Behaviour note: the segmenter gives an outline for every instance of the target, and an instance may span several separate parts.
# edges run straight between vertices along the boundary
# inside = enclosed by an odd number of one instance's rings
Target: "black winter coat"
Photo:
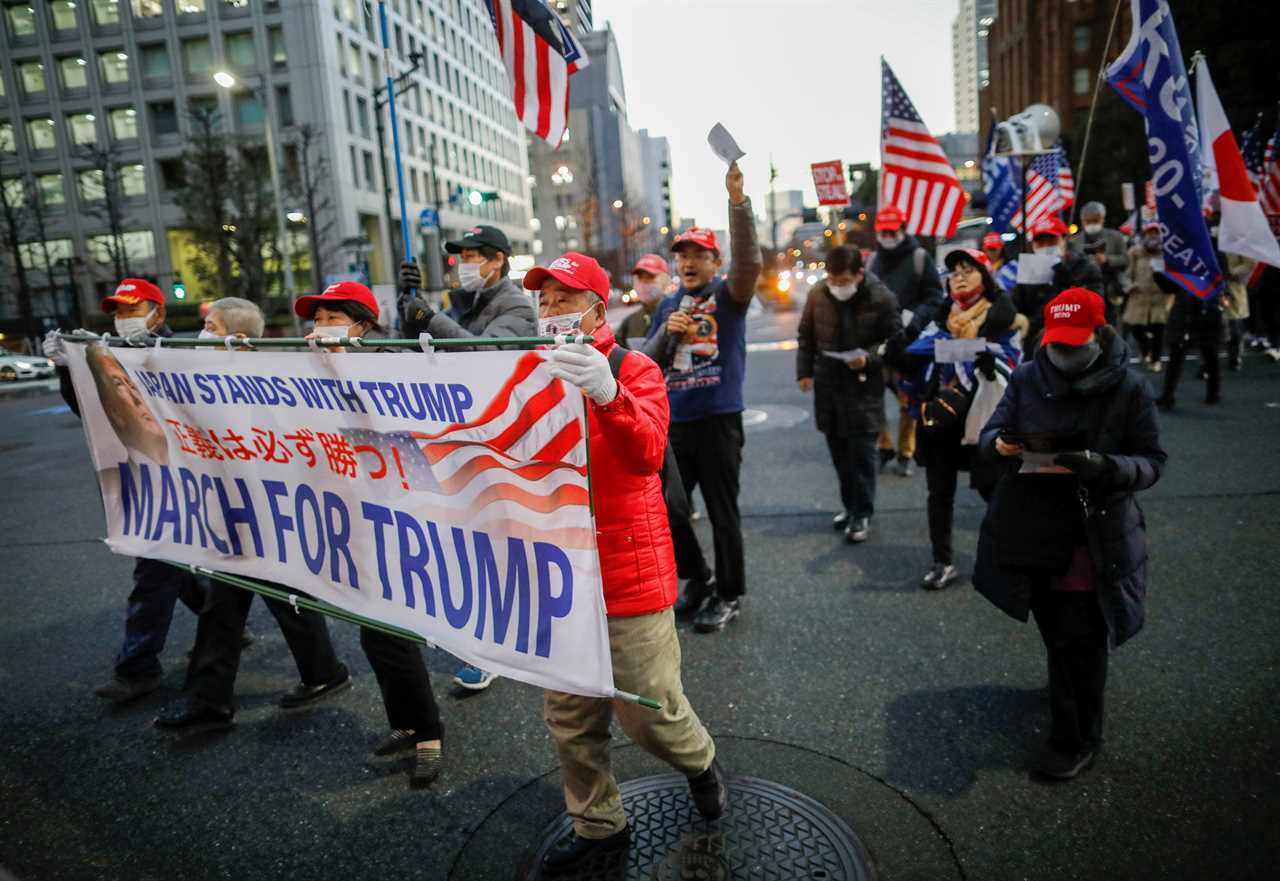
[[[1037,346],[1044,321],[1043,313],[1045,305],[1063,291],[1073,287],[1084,287],[1105,297],[1103,274],[1101,268],[1093,258],[1068,249],[1067,253],[1054,268],[1051,283],[1038,285],[1017,284],[1012,293],[1012,299],[1017,311],[1027,317],[1030,326],[1024,336],[1024,349],[1029,350]],[[1106,307],[1108,322],[1113,321],[1114,307],[1108,302]]]
[[[1096,594],[1114,647],[1139,632],[1143,624],[1148,560],[1144,515],[1133,494],[1151,487],[1159,480],[1167,455],[1160,445],[1156,411],[1144,380],[1128,368],[1128,348],[1109,326],[1098,330],[1104,348],[1098,364],[1074,380],[1060,373],[1049,361],[1043,349],[1014,372],[1004,396],[982,433],[978,454],[992,461],[1005,461],[995,450],[995,439],[1003,432],[1086,433],[1090,450],[1104,454],[1110,463],[1108,473],[1084,487],[1090,512],[1084,523],[1084,532],[1098,578]],[[1027,620],[1032,591],[1045,576],[1005,571],[997,563],[996,537],[1002,526],[991,522],[995,501],[981,527],[973,580],[978,591],[1013,618]],[[997,495],[1009,480],[1035,480],[1037,475],[1016,476],[1010,471],[1003,476]]]
[[[830,295],[825,281],[816,285],[809,293],[799,325],[797,355],[797,379],[813,378],[814,382],[815,417],[818,430],[842,436],[879,431],[884,424],[884,373],[882,359],[875,353],[881,344],[901,330],[900,308],[894,294],[872,274],[868,273],[852,299],[842,303]],[[844,362],[822,355],[824,351],[848,351],[859,348],[869,352],[867,365],[859,371],[850,370]]]

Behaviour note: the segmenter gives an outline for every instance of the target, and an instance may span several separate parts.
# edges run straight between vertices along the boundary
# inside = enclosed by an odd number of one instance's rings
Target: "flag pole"
[[[383,54],[383,63],[392,136],[393,151],[400,211],[405,261],[411,263],[415,262],[409,229],[410,225],[405,194],[403,166],[401,157],[400,134],[396,103],[396,91],[391,62],[389,28],[385,0],[378,1]]]
[[[1113,40],[1121,8],[1127,0],[1117,0],[1108,35],[1102,54],[1099,71],[1086,123],[1086,128],[1080,155],[1078,183],[1077,192],[1083,191],[1086,158],[1091,135],[1092,126],[1102,84],[1105,79],[1105,74],[1110,46]],[[1081,199],[1075,198],[1072,204],[1069,225],[1075,223]]]

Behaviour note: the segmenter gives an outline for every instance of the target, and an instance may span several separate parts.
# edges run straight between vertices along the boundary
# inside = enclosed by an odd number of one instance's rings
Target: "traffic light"
[[[181,301],[186,298],[186,288],[184,283],[180,280],[175,280],[172,285],[172,292],[174,299]]]
[[[499,197],[497,191],[481,191],[472,189],[468,194],[467,199],[472,206],[478,206],[485,202],[496,201]]]

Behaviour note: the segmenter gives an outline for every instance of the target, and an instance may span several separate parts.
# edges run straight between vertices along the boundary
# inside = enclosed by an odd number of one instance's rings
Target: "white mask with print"
[[[539,335],[548,337],[561,336],[575,336],[581,333],[582,320],[591,310],[589,309],[577,314],[569,314],[540,318],[538,323]]]

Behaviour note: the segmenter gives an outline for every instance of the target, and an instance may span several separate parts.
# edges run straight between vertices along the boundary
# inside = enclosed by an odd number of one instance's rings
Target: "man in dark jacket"
[[[1031,225],[1032,249],[1034,254],[1052,257],[1057,260],[1049,284],[1016,284],[1012,294],[1012,301],[1019,314],[1025,316],[1029,324],[1024,341],[1024,350],[1033,351],[1038,347],[1038,338],[1043,328],[1044,310],[1047,303],[1068,288],[1081,287],[1096,291],[1104,290],[1104,282],[1101,268],[1094,258],[1066,248],[1067,227],[1056,215],[1042,218]]]
[[[536,318],[533,301],[509,276],[511,246],[505,234],[495,227],[482,225],[468,230],[460,239],[445,243],[446,251],[459,257],[458,272],[462,291],[475,295],[468,308],[457,318],[436,310],[421,294],[410,296],[410,291],[421,291],[421,275],[417,264],[401,263],[400,286],[403,303],[401,309],[405,333],[412,337],[424,331],[438,338],[491,337],[532,337],[536,331]]]
[[[929,253],[904,231],[905,215],[897,206],[887,205],[879,211],[875,220],[877,246],[867,266],[867,271],[882,282],[894,295],[902,314],[904,329],[889,342],[889,357],[891,361],[914,340],[929,323],[945,313],[947,301],[936,265]],[[909,412],[906,394],[897,391],[899,402],[899,424],[896,444],[886,428],[882,426],[878,443],[882,468],[886,467],[896,456],[898,474],[905,477],[912,475],[916,440],[916,424]],[[895,376],[889,375],[890,386],[896,390]]]
[[[1103,299],[1091,290],[1069,289],[1047,304],[1042,348],[1014,372],[1004,396],[982,433],[979,453],[991,460],[1025,460],[1018,473],[1007,472],[998,486],[981,529],[974,575],[974,586],[1004,612],[1024,622],[1030,609],[1046,644],[1052,733],[1034,768],[1040,775],[1070,780],[1091,764],[1101,743],[1108,650],[1132,637],[1143,625],[1148,560],[1144,516],[1133,494],[1157,483],[1167,456],[1160,444],[1156,414],[1144,380],[1128,369],[1128,348],[1106,321]],[[1052,465],[1037,464],[1026,445],[1053,451]]]
[[[136,557],[133,574],[133,588],[127,600],[124,642],[115,660],[114,675],[110,681],[93,689],[96,695],[115,704],[130,701],[156,690],[162,684],[163,671],[159,656],[164,647],[176,604],[179,600],[197,615],[204,600],[204,587],[190,572],[158,560]],[[146,279],[130,278],[121,281],[113,294],[101,300],[100,310],[114,316],[114,328],[117,335],[141,341],[173,335],[167,324],[164,297],[159,288]],[[63,343],[56,333],[51,333],[44,341],[44,352],[56,365],[62,396],[74,414],[79,415],[79,407],[66,363]]]
[[[814,391],[816,425],[825,437],[838,478],[842,510],[833,520],[833,528],[845,530],[846,540],[852,543],[866,541],[874,508],[877,467],[876,440],[884,421],[884,365],[876,350],[902,328],[899,308],[892,291],[864,270],[861,253],[856,247],[844,246],[833,248],[826,258],[827,278],[811,289],[798,327],[797,378],[802,392]]]
[[[671,412],[670,438],[687,494],[700,485],[712,528],[715,557],[715,585],[691,580],[676,605],[676,615],[696,609],[695,630],[706,633],[720,631],[738,615],[740,599],[745,590],[745,563],[738,499],[743,442],[743,388],[746,364],[746,317],[762,265],[750,200],[744,193],[743,174],[734,162],[727,173],[732,261],[727,276],[720,276],[721,253],[713,231],[695,227],[677,236],[672,245],[680,287],[658,305],[643,351],[665,369]],[[685,549],[677,548],[677,557],[686,557]]]
[[[1105,224],[1106,210],[1102,202],[1092,201],[1085,204],[1081,210],[1081,230],[1069,239],[1068,245],[1071,250],[1088,257],[1098,264],[1106,290],[1098,289],[1105,297],[1112,313],[1119,313],[1123,304],[1125,293],[1131,285],[1127,276],[1128,252],[1127,237],[1119,230],[1107,228]]]

